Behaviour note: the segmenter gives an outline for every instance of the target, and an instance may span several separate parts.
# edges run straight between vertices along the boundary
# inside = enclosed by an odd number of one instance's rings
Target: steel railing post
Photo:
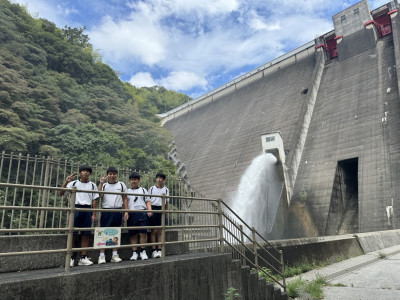
[[[158,241],[159,243],[161,242],[161,256],[163,262],[165,258],[165,224],[166,219],[165,202],[165,194],[163,194],[161,198],[162,202],[162,207],[161,224],[162,228],[161,229],[161,240],[163,241]]]
[[[218,223],[219,231],[219,236],[220,248],[219,246],[220,253],[223,253],[224,251],[224,245],[223,228],[223,220],[222,203],[221,205],[222,199],[218,199],[218,219],[219,225]]]
[[[285,293],[286,291],[286,286],[285,273],[285,269],[283,257],[283,251],[281,250],[279,251],[280,255],[281,267],[282,276],[282,280],[284,288]]]
[[[253,247],[255,262],[256,267],[257,271],[259,270],[258,259],[257,245],[256,241],[256,237],[255,228],[253,227],[251,228],[252,232],[252,237]]]
[[[67,246],[67,250],[65,260],[65,272],[70,272],[70,261],[72,254],[72,249],[73,233],[74,223],[75,205],[76,191],[76,187],[72,187],[73,189],[70,199],[70,209],[68,217],[68,227]]]
[[[49,165],[50,167],[49,157],[47,157],[46,162],[45,176],[43,185],[46,186],[48,185],[49,175]],[[44,220],[45,214],[46,212],[42,210],[40,213],[40,219],[39,228],[44,228]],[[44,207],[45,207],[46,201],[47,190],[44,190],[42,196],[42,202],[41,206]]]
[[[244,256],[246,255],[245,250],[244,246],[243,248],[244,241],[243,226],[241,225],[239,225],[239,227],[241,235],[241,246],[240,244],[241,251]],[[243,265],[246,266],[246,261],[242,256],[241,260]]]

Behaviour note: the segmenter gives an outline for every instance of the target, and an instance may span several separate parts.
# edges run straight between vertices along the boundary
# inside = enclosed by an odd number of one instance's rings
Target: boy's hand
[[[106,174],[105,176],[101,177],[100,182],[102,184],[103,184],[107,181],[108,177]]]

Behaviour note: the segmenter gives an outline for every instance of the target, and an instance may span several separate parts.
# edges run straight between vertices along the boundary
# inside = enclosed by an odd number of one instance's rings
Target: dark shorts
[[[152,215],[149,219],[149,226],[161,226],[161,219],[162,213],[154,213],[154,211]],[[163,208],[160,206],[153,206],[152,204],[152,209],[153,211],[157,210],[161,210]]]
[[[100,226],[103,227],[120,227],[122,224],[122,213],[118,212],[102,212],[101,215],[100,222]]]
[[[127,225],[130,226],[149,226],[149,218],[146,212],[136,212],[134,213],[129,213],[129,218],[127,222]],[[132,236],[133,236],[139,233],[146,234],[147,234],[147,228],[142,228],[144,229],[129,230],[129,235]]]
[[[74,227],[87,228],[91,228],[92,224],[91,220],[92,212],[88,211],[89,212],[83,212],[79,211],[81,212],[75,212],[74,217]],[[75,207],[78,208],[91,208],[91,205],[80,205],[76,204]],[[83,235],[89,235],[93,232],[89,231],[81,231],[82,236]],[[80,232],[74,230],[73,234],[76,235]]]

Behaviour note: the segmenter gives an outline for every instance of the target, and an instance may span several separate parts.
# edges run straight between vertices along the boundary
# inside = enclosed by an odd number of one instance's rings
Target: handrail
[[[162,262],[165,258],[165,245],[182,244],[196,244],[199,249],[211,249],[209,243],[213,243],[219,247],[212,246],[212,250],[216,248],[222,253],[229,252],[232,256],[241,258],[242,263],[251,265],[286,290],[282,252],[266,240],[253,228],[248,225],[221,199],[159,195],[162,199],[162,209],[152,213],[161,213],[162,222],[160,226],[148,226],[142,227],[136,226],[122,227],[123,230],[144,229],[150,229],[161,228],[163,237],[161,241],[155,243],[116,245],[115,248],[127,248],[141,246],[149,246],[162,245]],[[15,188],[14,197],[17,189],[35,189],[41,191],[67,191],[71,193],[69,200],[68,207],[42,206],[48,203],[41,198],[39,206],[0,205],[0,211],[27,211],[68,212],[66,227],[53,226],[54,221],[49,228],[0,228],[0,234],[18,234],[32,232],[44,233],[51,232],[65,232],[67,236],[67,244],[65,249],[54,249],[48,250],[12,252],[0,253],[0,257],[13,256],[32,254],[65,253],[65,272],[70,272],[69,260],[73,252],[85,250],[98,250],[94,247],[72,248],[73,231],[94,231],[95,227],[87,228],[74,227],[74,211],[89,211],[99,213],[104,211],[133,212],[138,212],[138,210],[119,209],[85,208],[75,208],[75,193],[89,191],[75,188],[63,188],[47,186],[6,183],[0,183],[0,188]],[[201,206],[191,205],[190,209],[165,210],[165,201],[167,197],[171,199],[178,199],[182,201],[203,202],[210,206]],[[185,217],[190,214],[196,221],[191,224],[187,223],[166,225],[166,215],[172,215]],[[178,230],[182,232],[189,231],[188,238],[176,241],[166,241],[165,232],[170,229]],[[276,274],[283,278],[283,283],[264,270],[262,266],[266,266]],[[120,193],[116,192],[92,191],[101,194],[127,194],[141,197],[143,194]],[[269,251],[274,249],[280,256],[280,260]],[[251,230],[252,236],[248,236],[242,226]],[[206,231],[206,236],[200,234],[196,236],[196,230]],[[204,216],[212,219],[203,219]],[[145,212],[150,210],[139,210]]]

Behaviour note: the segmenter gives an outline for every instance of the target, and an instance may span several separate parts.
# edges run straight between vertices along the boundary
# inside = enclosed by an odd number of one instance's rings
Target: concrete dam
[[[400,227],[400,110],[399,87],[400,51],[400,17],[397,11],[400,5],[395,1],[371,11],[367,1],[362,1],[333,16],[333,30],[310,42],[230,82],[225,85],[163,115],[163,124],[175,137],[169,158],[177,164],[182,176],[187,179],[191,186],[208,197],[219,197],[228,202],[233,198],[242,176],[254,159],[262,153],[262,138],[281,137],[284,145],[278,155],[284,156],[284,161],[278,161],[276,166],[284,184],[281,196],[277,201],[275,217],[266,237],[271,238],[293,238],[395,229]]]

